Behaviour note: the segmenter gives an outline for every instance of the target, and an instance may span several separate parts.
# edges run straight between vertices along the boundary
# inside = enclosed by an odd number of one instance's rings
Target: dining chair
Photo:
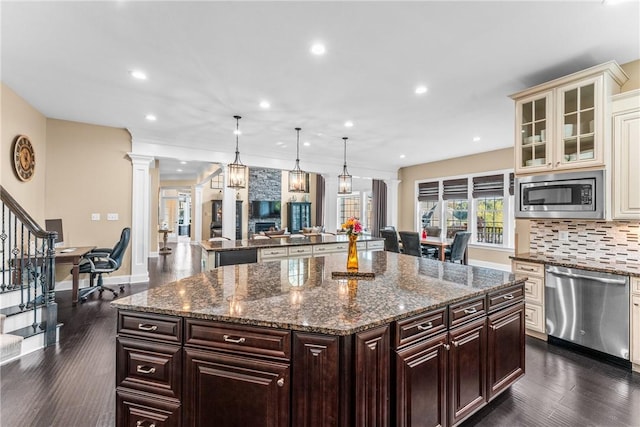
[[[396,230],[386,229],[381,229],[380,232],[381,235],[384,239],[384,250],[387,251],[399,253],[400,251],[398,237]]]
[[[468,245],[469,240],[471,236],[471,232],[457,232],[454,237],[453,243],[449,248],[445,248],[445,260],[452,262],[458,262],[458,261],[462,264],[466,264],[465,255]]]
[[[422,257],[422,249],[420,243],[420,236],[418,232],[412,231],[399,231],[400,238],[403,248],[403,253],[409,255],[420,257]]]

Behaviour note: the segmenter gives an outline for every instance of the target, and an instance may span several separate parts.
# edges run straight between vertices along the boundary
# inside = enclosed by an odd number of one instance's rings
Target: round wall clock
[[[18,135],[15,140],[13,151],[13,164],[16,175],[22,181],[28,181],[33,177],[35,166],[35,155],[33,147],[28,137],[23,135]]]

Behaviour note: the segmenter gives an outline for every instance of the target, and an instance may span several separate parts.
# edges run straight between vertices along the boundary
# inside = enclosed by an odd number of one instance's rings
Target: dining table
[[[436,237],[428,237],[426,238],[421,238],[420,243],[423,246],[434,247],[438,249],[439,257],[440,261],[445,261],[445,249],[451,246],[453,242],[453,239],[443,239]],[[465,251],[463,262],[466,266],[468,260],[467,255],[467,251]]]

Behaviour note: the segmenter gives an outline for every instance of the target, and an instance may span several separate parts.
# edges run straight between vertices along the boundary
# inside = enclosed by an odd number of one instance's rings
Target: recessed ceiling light
[[[478,142],[482,139],[478,136],[474,136],[476,137],[473,137],[473,142]]]
[[[324,55],[326,52],[326,48],[324,44],[322,43],[315,43],[311,46],[310,50],[312,54],[319,56]]]
[[[236,135],[240,135],[243,133],[239,130],[237,129],[232,132]]]
[[[420,85],[416,87],[415,92],[417,94],[422,94],[426,93],[428,89],[427,87],[423,85]]]
[[[133,78],[141,80],[146,80],[147,78],[146,74],[143,72],[139,70],[131,70],[129,73]]]
[[[354,126],[354,123],[351,121],[346,121],[344,124],[345,127],[349,127],[349,128]]]
[[[181,172],[184,170],[180,169],[176,169],[176,172]]]
[[[185,165],[188,163],[185,161],[180,161],[180,164]]]
[[[401,154],[400,157],[402,159],[403,159],[407,156],[405,154]]]
[[[147,114],[145,117],[146,120],[151,121],[156,121],[157,119],[157,117],[155,115],[151,114]]]
[[[282,141],[278,141],[277,143],[276,141],[276,145],[281,145],[284,143]]]
[[[264,109],[269,109],[271,105],[270,104],[268,101],[264,100],[260,102],[259,106]]]
[[[310,146],[311,145],[310,142],[306,141],[302,144],[305,146]]]

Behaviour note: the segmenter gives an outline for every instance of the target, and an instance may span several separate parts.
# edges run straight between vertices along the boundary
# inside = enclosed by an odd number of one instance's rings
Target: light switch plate
[[[110,221],[116,221],[120,218],[119,217],[118,213],[108,213],[107,216],[107,220]]]
[[[91,216],[91,220],[94,221],[99,221],[100,219],[100,214],[98,213],[92,213]]]

